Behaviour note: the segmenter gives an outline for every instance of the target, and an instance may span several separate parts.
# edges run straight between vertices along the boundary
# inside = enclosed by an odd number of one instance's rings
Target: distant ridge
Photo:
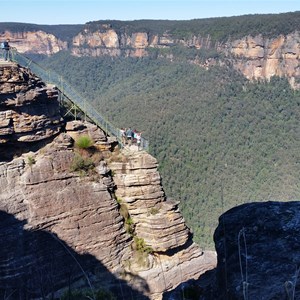
[[[266,37],[272,37],[282,34],[286,35],[300,28],[300,11],[275,14],[255,14],[227,17],[219,17],[198,19],[186,20],[157,20],[145,19],[129,21],[111,20],[106,20],[90,21],[85,24],[55,25],[42,25],[26,23],[8,22],[0,22],[0,32],[7,30],[14,32],[25,31],[34,31],[41,30],[54,35],[63,40],[67,40],[73,37],[85,28],[92,30],[96,30],[100,28],[105,24],[110,24],[112,28],[120,32],[126,32],[128,33],[136,31],[146,32],[152,34],[161,34],[167,32],[177,38],[187,37],[190,35],[201,35],[203,36],[210,35],[213,41],[224,41],[228,39],[240,38],[247,35],[256,35],[262,33]]]

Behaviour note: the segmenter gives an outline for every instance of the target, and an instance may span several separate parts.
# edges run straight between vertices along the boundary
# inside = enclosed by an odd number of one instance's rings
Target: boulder
[[[300,299],[300,283],[299,279],[300,265],[300,239],[299,235],[300,229],[300,202],[296,201],[294,202],[273,202],[251,203],[245,204],[234,208],[228,211],[220,217],[219,225],[215,232],[214,237],[218,259],[216,272],[217,278],[214,295],[214,299],[264,299],[268,300],[275,299]]]

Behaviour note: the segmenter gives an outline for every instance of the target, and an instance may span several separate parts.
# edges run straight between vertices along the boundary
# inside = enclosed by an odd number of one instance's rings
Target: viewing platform
[[[23,66],[30,69],[34,74],[42,79],[45,83],[54,85],[58,91],[60,100],[66,104],[69,108],[66,114],[71,113],[76,120],[77,116],[89,120],[103,130],[108,136],[116,138],[121,148],[125,147],[122,141],[121,133],[120,129],[115,127],[112,123],[108,121],[79,93],[70,85],[66,82],[62,76],[53,71],[46,69],[24,55],[19,53],[15,48],[11,48],[8,57],[12,59],[12,61],[4,61],[5,53],[0,53],[0,69],[6,67]],[[149,144],[148,140],[141,136],[141,142],[139,147],[132,147],[131,150],[149,150]]]
[[[10,61],[6,61],[2,58],[0,58],[0,68],[3,67],[12,67],[18,65],[14,62]]]

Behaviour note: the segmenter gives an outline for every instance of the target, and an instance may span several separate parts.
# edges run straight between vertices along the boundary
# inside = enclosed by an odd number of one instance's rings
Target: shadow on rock
[[[126,281],[119,279],[107,270],[105,266],[93,256],[89,255],[79,255],[63,241],[53,234],[46,231],[37,230],[31,231],[26,230],[26,221],[17,220],[13,215],[0,211],[0,298],[8,300],[47,299],[60,299],[62,294],[70,295],[77,290],[84,289],[96,299],[111,299],[109,298],[97,298],[96,295],[100,290],[105,291],[116,299],[126,299],[143,300],[149,299],[138,291],[129,286]],[[136,278],[139,282],[140,288],[147,292],[148,287],[146,282],[141,278]],[[69,297],[63,299],[73,299]]]
[[[173,290],[163,294],[163,300],[214,300],[213,295],[213,287],[215,279],[216,269],[208,271],[201,275],[199,279],[195,280],[189,280],[181,284]]]

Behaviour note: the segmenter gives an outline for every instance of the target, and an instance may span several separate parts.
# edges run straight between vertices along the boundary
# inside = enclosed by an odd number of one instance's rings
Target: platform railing
[[[104,131],[107,135],[116,137],[121,147],[125,146],[122,142],[121,131],[108,121],[81,95],[60,75],[53,71],[48,70],[38,64],[29,58],[22,54],[16,51],[13,47],[9,52],[12,60],[25,67],[28,68],[45,82],[51,84],[55,85],[62,95],[74,104],[78,109],[82,111],[84,115],[88,118]],[[142,137],[140,148],[144,150],[149,150],[149,141]]]

